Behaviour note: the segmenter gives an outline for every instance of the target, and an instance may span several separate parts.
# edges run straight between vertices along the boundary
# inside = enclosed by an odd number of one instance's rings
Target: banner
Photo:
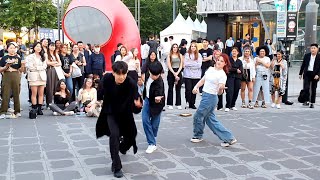
[[[39,31],[40,39],[46,38],[47,39],[51,39],[52,43],[53,42],[55,41],[55,37],[54,34],[53,29],[45,28],[40,28]]]
[[[296,39],[297,35],[298,27],[297,12],[288,12],[287,15],[287,29],[286,36],[288,41],[294,41]]]
[[[276,6],[277,14],[277,20],[276,33],[279,41],[280,40],[284,40],[286,37],[286,28],[287,23],[286,6],[287,3],[286,0],[274,0],[275,6]]]

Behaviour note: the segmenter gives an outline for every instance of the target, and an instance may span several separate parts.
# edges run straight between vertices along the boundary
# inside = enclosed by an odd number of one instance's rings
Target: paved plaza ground
[[[145,180],[162,179],[178,180],[201,179],[233,179],[237,180],[244,179],[248,180],[259,179],[320,179],[320,105],[316,104],[314,109],[306,108],[296,102],[297,97],[293,96],[289,98],[297,103],[292,106],[285,106],[280,110],[269,108],[265,109],[259,108],[253,110],[247,109],[241,109],[227,113],[218,110],[217,116],[226,127],[232,131],[238,140],[238,143],[231,147],[225,148],[220,147],[220,142],[206,126],[203,142],[196,144],[191,143],[193,121],[192,117],[180,117],[179,113],[186,112],[194,113],[194,110],[167,110],[163,113],[160,126],[158,140],[158,149],[152,154],[145,154],[147,145],[142,126],[141,115],[136,115],[136,122],[138,129],[137,141],[139,149],[135,156],[131,150],[125,155],[121,155],[125,177],[123,179]],[[45,115],[33,120],[27,119],[28,105],[25,101],[27,93],[24,88],[21,96],[24,110],[22,113],[23,117],[18,119],[8,119],[0,120],[0,180],[41,180],[45,179],[54,180],[60,180],[83,179],[87,180],[114,179],[110,169],[111,163],[107,137],[96,140],[95,135],[95,128],[96,118],[90,118],[78,116],[70,117],[63,117],[53,116],[49,110],[45,110]],[[296,84],[297,89],[301,85]],[[198,101],[202,98],[198,96]]]

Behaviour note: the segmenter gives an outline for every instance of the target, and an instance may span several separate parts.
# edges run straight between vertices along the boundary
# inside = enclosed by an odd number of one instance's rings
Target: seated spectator
[[[60,80],[57,84],[56,91],[54,95],[54,103],[49,104],[50,109],[53,111],[53,115],[57,115],[56,116],[60,115],[64,115],[69,116],[74,115],[74,111],[76,108],[76,102],[71,102],[70,104],[71,95],[69,90],[67,89],[66,84],[64,80]]]
[[[97,117],[99,116],[99,112],[96,110],[97,102],[97,91],[93,86],[93,79],[89,78],[86,78],[84,82],[84,84],[82,88],[80,89],[78,97],[78,100],[81,104],[82,108],[88,117]]]

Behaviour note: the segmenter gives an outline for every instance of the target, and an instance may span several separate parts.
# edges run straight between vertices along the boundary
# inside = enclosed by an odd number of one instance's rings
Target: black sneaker
[[[197,109],[195,105],[190,105],[189,108],[193,109]]]
[[[122,170],[120,169],[121,170],[116,170],[114,173],[114,177],[118,178],[122,178],[124,176]]]
[[[303,106],[309,106],[309,102],[305,102],[304,101]]]
[[[314,104],[312,102],[310,105],[310,108],[314,108]]]

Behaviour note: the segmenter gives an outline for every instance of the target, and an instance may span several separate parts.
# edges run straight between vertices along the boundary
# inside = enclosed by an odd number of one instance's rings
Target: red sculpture
[[[68,7],[63,19],[62,24],[63,29],[66,35],[71,41],[76,42],[81,40],[85,43],[97,44],[101,44],[101,51],[105,56],[107,70],[111,71],[111,57],[116,49],[118,43],[122,43],[129,50],[132,48],[138,48],[140,51],[140,34],[135,20],[128,8],[119,0],[73,0]]]

